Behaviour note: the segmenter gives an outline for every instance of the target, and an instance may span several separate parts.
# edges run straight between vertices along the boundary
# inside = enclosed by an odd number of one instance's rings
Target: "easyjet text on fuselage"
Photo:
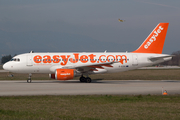
[[[83,63],[87,63],[88,61],[92,63],[101,63],[117,61],[121,63],[122,65],[124,62],[124,60],[126,64],[127,62],[127,56],[125,55],[98,55],[98,56],[94,54],[85,55],[81,55],[78,53],[73,53],[73,55],[52,55],[54,56],[48,55],[38,55],[34,56],[33,61],[34,59],[34,62],[38,64],[39,63],[60,63],[60,65],[65,66],[68,62],[75,63],[79,62]]]

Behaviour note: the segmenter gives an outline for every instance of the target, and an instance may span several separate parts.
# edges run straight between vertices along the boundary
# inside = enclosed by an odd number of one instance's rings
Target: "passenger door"
[[[33,65],[32,56],[31,55],[27,55],[27,66],[32,66]]]
[[[137,66],[138,64],[138,54],[137,56],[136,54],[132,56],[133,59],[132,64],[133,66]]]

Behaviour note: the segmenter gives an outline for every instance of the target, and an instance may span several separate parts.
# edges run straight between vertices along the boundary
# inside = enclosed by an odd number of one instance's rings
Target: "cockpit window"
[[[19,63],[20,59],[18,58],[12,58],[11,61],[18,61]]]

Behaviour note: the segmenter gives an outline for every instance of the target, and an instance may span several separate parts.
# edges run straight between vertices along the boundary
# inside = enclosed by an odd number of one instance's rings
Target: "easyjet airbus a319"
[[[125,71],[136,69],[142,67],[160,63],[168,60],[172,59],[172,56],[167,54],[162,54],[163,47],[169,23],[159,23],[146,39],[140,46],[138,49],[132,52],[92,52],[84,53],[86,52],[78,53],[59,53],[61,52],[53,53],[27,53],[18,55],[12,58],[12,60],[4,64],[3,67],[6,70],[16,73],[28,73],[29,77],[26,82],[31,83],[31,73],[48,73],[51,78],[59,80],[68,80],[72,79],[76,76],[80,76],[80,82],[85,82],[90,83],[92,78],[88,77],[91,74],[105,73],[109,73]]]

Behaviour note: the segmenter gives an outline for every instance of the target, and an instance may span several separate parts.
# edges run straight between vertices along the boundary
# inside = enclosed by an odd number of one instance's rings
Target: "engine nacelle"
[[[55,74],[50,74],[49,77],[53,79],[62,80],[66,80],[73,79],[76,73],[74,69],[56,69]]]

